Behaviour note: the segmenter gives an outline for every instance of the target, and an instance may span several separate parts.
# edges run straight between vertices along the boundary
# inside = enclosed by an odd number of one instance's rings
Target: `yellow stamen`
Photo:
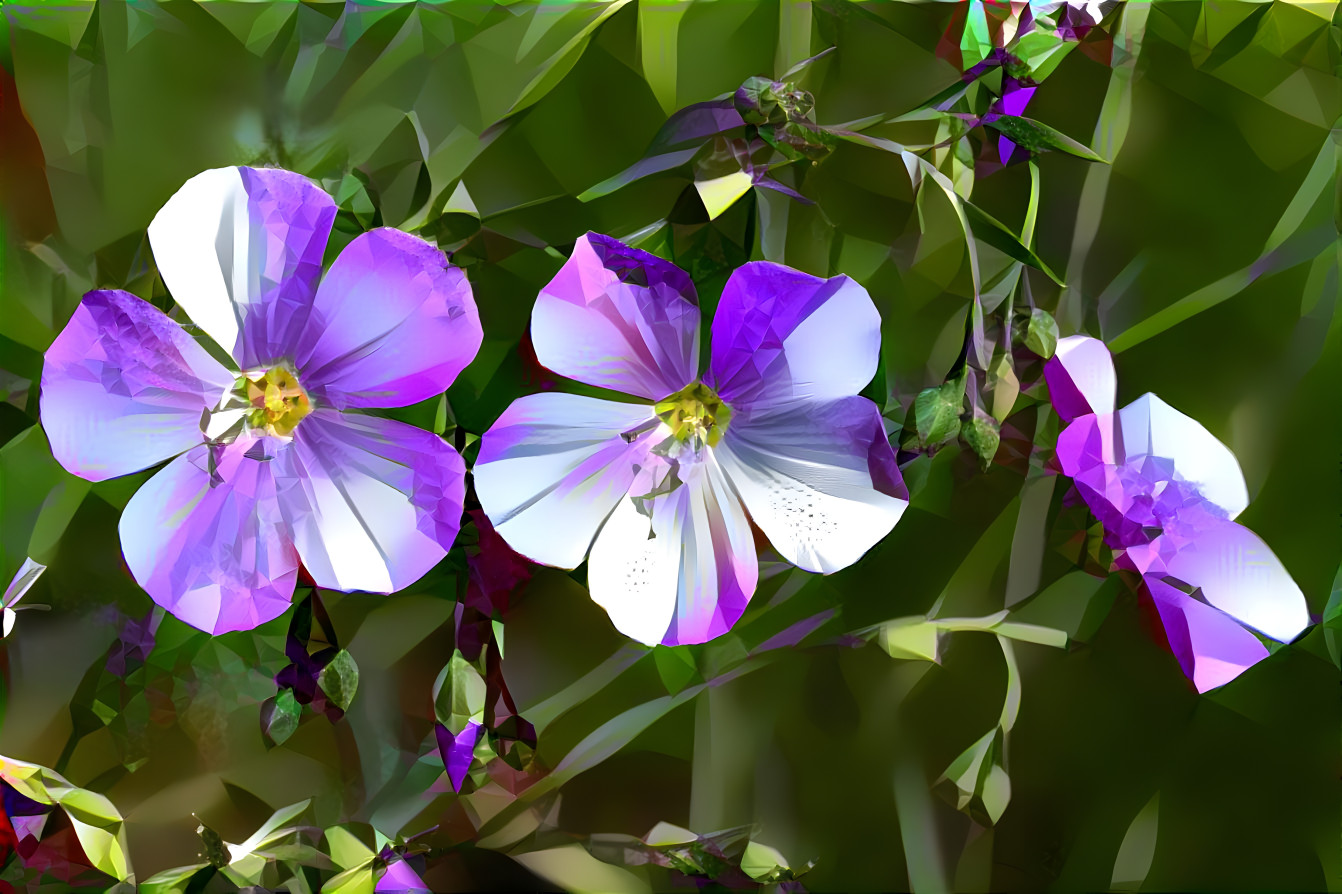
[[[675,438],[683,443],[692,440],[713,447],[721,440],[732,415],[731,409],[706,385],[696,382],[655,404],[655,413],[668,427]]]
[[[302,419],[312,411],[308,396],[293,373],[284,367],[275,367],[253,378],[250,374],[239,382],[239,390],[248,404],[254,408],[247,416],[252,428],[264,428],[270,435],[289,436]]]

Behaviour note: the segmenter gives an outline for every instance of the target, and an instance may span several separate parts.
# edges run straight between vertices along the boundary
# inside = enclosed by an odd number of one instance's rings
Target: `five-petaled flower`
[[[483,336],[469,285],[438,249],[419,238],[386,227],[362,234],[346,246],[323,277],[321,264],[337,209],[332,199],[306,178],[284,170],[240,168],[211,169],[190,179],[159,212],[147,230],[159,271],[180,308],[233,359],[240,373],[229,370],[171,318],[139,297],[116,289],[89,292],[47,352],[42,379],[41,418],[56,458],[71,472],[94,481],[129,474],[174,458],[134,494],[120,518],[120,537],[127,566],[152,598],[183,621],[213,633],[252,628],[283,614],[292,597],[300,560],[319,587],[388,592],[410,585],[441,559],[457,534],[464,491],[464,465],[456,451],[436,435],[404,423],[348,410],[409,405],[443,392],[475,355]]]
[[[701,643],[722,634],[740,618],[757,585],[758,562],[748,515],[785,559],[808,571],[829,573],[850,565],[890,531],[907,505],[907,496],[876,405],[858,394],[876,372],[880,338],[880,317],[865,290],[844,275],[824,280],[774,263],[752,262],[733,272],[722,293],[711,331],[711,357],[706,375],[699,376],[700,311],[691,279],[671,263],[605,236],[589,234],[578,240],[568,261],[537,298],[530,331],[539,362],[562,375],[641,400],[628,404],[566,393],[540,393],[516,400],[483,437],[474,475],[477,494],[491,522],[515,550],[543,564],[572,568],[588,557],[588,589],[620,631],[647,644]]]
[[[1170,645],[1184,671],[1200,692],[1225,684],[1268,655],[1268,649],[1246,626],[1282,643],[1292,640],[1311,622],[1302,592],[1278,559],[1256,534],[1231,520],[1248,506],[1247,490],[1236,456],[1201,425],[1150,393],[1115,412],[1116,378],[1111,354],[1102,342],[1084,335],[1061,339],[1045,370],[1053,406],[1067,424],[1057,441],[1057,458],[1092,513],[1103,525],[1106,542],[1115,552],[1115,566],[1138,573],[1158,611]]]

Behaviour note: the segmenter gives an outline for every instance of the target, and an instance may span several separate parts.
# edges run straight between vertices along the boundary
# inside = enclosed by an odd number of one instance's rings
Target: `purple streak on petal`
[[[637,467],[647,455],[656,422],[651,406],[620,403],[558,392],[525,396],[513,402],[483,437],[473,473],[477,495],[492,524],[512,548],[536,562],[573,569],[583,561],[601,525],[633,483]]]
[[[1079,416],[1060,432],[1056,445],[1056,454],[1064,474],[1074,478],[1089,470],[1101,466],[1114,464],[1114,419],[1112,414]]]
[[[1199,692],[1204,692],[1231,681],[1245,670],[1268,656],[1268,651],[1262,643],[1232,617],[1184,593],[1155,575],[1147,575],[1143,581],[1157,608],[1170,646],[1186,676],[1192,681]]]
[[[532,315],[531,336],[539,362],[553,371],[578,381],[653,400],[660,399],[690,384],[697,377],[700,312],[694,287],[688,276],[671,263],[606,236],[589,233],[577,240],[570,258],[538,296]]]
[[[247,194],[247,211],[251,226],[245,306],[240,324],[239,351],[233,352],[244,369],[264,368],[291,356],[301,334],[309,324],[309,315],[322,271],[323,257],[337,210],[334,200],[307,178],[285,170],[241,167],[239,171]]]
[[[319,586],[347,591],[392,592],[414,583],[445,556],[459,530],[464,493],[464,464],[458,452],[437,435],[398,421],[320,408],[304,419],[296,429],[292,445],[277,458],[280,503],[305,567]]]
[[[134,578],[159,605],[186,623],[213,634],[253,628],[282,614],[289,606],[297,575],[298,557],[281,517],[271,460],[256,458],[284,448],[271,440],[243,437],[223,449],[200,445],[169,463],[135,493],[123,512],[119,528],[123,553]]]
[[[394,862],[388,863],[384,872],[374,887],[375,894],[430,894],[430,890],[417,873],[413,870],[405,859],[399,859]]]
[[[1066,423],[1086,414],[1109,414],[1115,410],[1116,376],[1112,356],[1102,341],[1086,336],[1070,336],[1059,340],[1054,355],[1045,363],[1045,377],[1054,409]]]
[[[682,561],[675,613],[661,643],[665,645],[697,644],[705,642],[727,633],[742,615],[758,584],[758,561],[750,528],[743,507],[715,463],[705,462],[686,473],[684,521],[685,527],[680,533]],[[654,527],[657,510],[654,505]]]
[[[1002,96],[993,105],[993,111],[1010,116],[1022,116],[1028,103],[1035,93],[1037,86],[1024,86],[1018,80],[1008,77],[1004,77],[1005,84]]]
[[[404,407],[445,391],[477,354],[483,335],[471,289],[463,272],[449,265],[443,252],[420,238],[385,227],[360,235],[342,251],[318,289],[308,324],[297,342],[295,356],[302,383],[321,401],[336,407]]]
[[[671,147],[690,142],[698,143],[710,137],[744,125],[744,121],[735,107],[734,98],[730,98],[693,104],[674,113],[661,128],[654,139],[650,150],[662,151]]]
[[[771,262],[750,262],[733,272],[723,291],[713,323],[709,382],[734,410],[771,407],[802,400],[823,400],[854,395],[869,382],[876,369],[880,340],[880,318],[865,289],[844,275],[823,279]]]
[[[435,730],[440,754],[454,791],[459,793],[471,766],[473,754],[482,729],[481,724],[473,720],[468,720],[464,730],[454,735],[443,724],[437,724]]]
[[[757,585],[758,566],[751,528],[741,505],[711,454],[699,459],[680,462],[676,470],[681,483],[644,503],[641,510],[632,498],[620,500],[594,541],[588,565],[588,583],[592,598],[607,611],[618,630],[644,643],[672,645],[703,643],[727,632],[742,614]],[[672,463],[653,454],[631,489],[631,495],[645,494],[664,482]]]
[[[215,407],[235,377],[216,361],[177,324],[152,305],[127,292],[110,290],[89,292],[47,352],[42,376],[40,414],[54,456],[66,469],[89,480],[98,481],[142,470],[202,442],[201,419],[206,409]]]

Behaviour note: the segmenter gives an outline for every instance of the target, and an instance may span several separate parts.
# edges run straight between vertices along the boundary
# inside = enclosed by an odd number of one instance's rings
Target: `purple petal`
[[[225,448],[196,447],[169,463],[136,492],[122,513],[119,528],[124,558],[136,580],[155,602],[184,622],[212,634],[251,629],[281,615],[290,605],[299,559],[284,524],[277,499],[273,462],[256,458],[277,447],[274,441],[244,437]]]
[[[1203,498],[1221,509],[1230,519],[1236,517],[1248,504],[1247,488],[1237,460],[1232,452],[1198,422],[1170,406],[1153,394],[1147,393],[1117,413],[1120,441],[1115,444],[1118,462],[1131,463],[1145,457],[1166,460],[1173,473],[1196,488]]]
[[[1089,470],[1115,465],[1115,449],[1114,415],[1110,414],[1079,416],[1060,432],[1056,444],[1055,451],[1063,472],[1070,477],[1077,478]]]
[[[823,403],[804,404],[763,415],[733,420],[716,452],[724,471],[755,522],[782,556],[802,569],[829,574],[855,562],[893,528],[909,502],[875,405],[864,397],[850,397]]]
[[[1228,615],[1187,595],[1154,575],[1147,575],[1143,581],[1159,612],[1169,644],[1186,676],[1192,681],[1199,692],[1204,692],[1231,681],[1245,670],[1268,656],[1268,650],[1256,637]]]
[[[671,263],[606,236],[589,233],[576,241],[570,258],[537,298],[532,314],[531,337],[539,362],[556,373],[586,383],[657,401],[694,381],[697,375],[700,314],[694,287],[687,275]]]
[[[304,419],[296,429],[292,445],[277,457],[281,505],[306,569],[319,586],[338,590],[388,593],[413,584],[444,557],[458,533],[464,494],[464,463],[456,450],[435,434],[398,421],[320,408]]]
[[[263,368],[292,356],[299,335],[306,326],[336,208],[332,199],[308,179],[286,170],[237,167],[208,170],[190,179],[164,205],[149,226],[148,233],[156,263],[174,299],[202,329],[231,354],[243,369]]]
[[[491,523],[512,548],[535,562],[571,569],[582,563],[602,523],[633,484],[638,463],[646,456],[656,417],[651,406],[619,403],[564,393],[544,393],[523,397],[513,402],[483,437],[473,473],[476,493]],[[627,439],[621,434],[641,430]]]
[[[1278,641],[1287,642],[1295,638],[1310,622],[1307,606],[1302,592],[1279,560],[1259,537],[1247,528],[1230,521],[1222,521],[1201,532],[1164,563],[1170,575],[1200,590],[1207,602],[1241,622]]]
[[[125,291],[90,291],[48,350],[42,376],[40,414],[54,456],[66,469],[89,480],[99,481],[144,469],[202,443],[201,422],[203,413],[216,405],[235,379],[177,324],[152,305]]]
[[[741,616],[757,585],[758,565],[752,536],[745,512],[711,456],[700,462],[680,464],[681,485],[651,500],[650,518],[638,509],[633,499],[621,499],[593,543],[587,578],[592,599],[604,608],[619,631],[644,643],[672,645],[703,643],[727,632]]]
[[[421,878],[410,866],[406,860],[402,859],[387,864],[384,872],[377,882],[374,889],[375,894],[430,894],[430,890]]]
[[[474,358],[482,341],[482,330],[469,283],[460,269],[450,266],[443,252],[420,238],[385,227],[358,236],[340,253],[317,292],[310,320],[299,341],[295,357],[303,384],[325,402],[338,408],[406,406],[444,392]]]
[[[438,724],[435,729],[440,754],[454,791],[460,792],[471,765],[474,751],[482,729],[481,724],[473,720],[468,720],[463,730],[455,735],[450,732],[446,726]]]
[[[1082,335],[1059,339],[1053,356],[1045,363],[1045,376],[1052,405],[1063,420],[1069,422],[1083,415],[1112,413],[1115,407],[1116,375],[1111,353],[1102,341]]]
[[[855,395],[875,375],[880,343],[880,316],[864,288],[845,276],[822,279],[770,262],[751,262],[734,271],[724,288],[713,323],[710,383],[734,410],[757,406],[762,409],[803,400],[824,400]]]

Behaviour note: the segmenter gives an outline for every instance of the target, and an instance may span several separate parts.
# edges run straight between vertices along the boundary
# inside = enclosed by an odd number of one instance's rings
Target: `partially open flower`
[[[1111,355],[1102,342],[1084,335],[1061,339],[1045,370],[1054,408],[1068,425],[1058,437],[1057,458],[1093,514],[1103,523],[1107,545],[1115,550],[1115,566],[1136,572],[1157,607],[1170,644],[1186,674],[1201,692],[1227,683],[1269,653],[1249,627],[1280,643],[1294,639],[1310,622],[1303,594],[1276,556],[1256,534],[1232,520],[1248,505],[1248,492],[1234,453],[1198,423],[1150,393],[1115,412],[1116,379]]]

